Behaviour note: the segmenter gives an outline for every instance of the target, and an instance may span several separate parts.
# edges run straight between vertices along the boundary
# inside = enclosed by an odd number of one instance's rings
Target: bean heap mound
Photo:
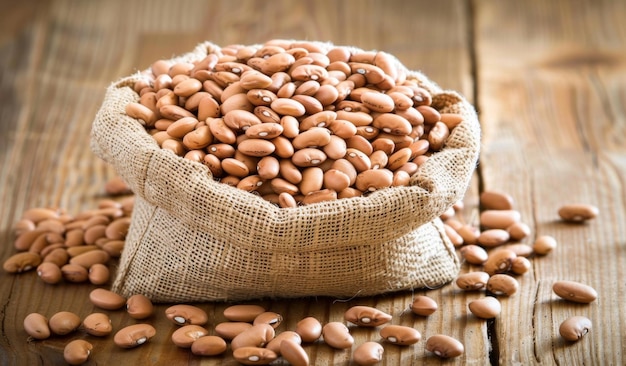
[[[407,77],[406,69],[390,54],[380,51],[356,51],[350,48],[337,46],[327,50],[318,43],[273,40],[258,46],[231,45],[212,52],[199,61],[157,60],[132,86],[141,99],[126,106],[126,113],[142,122],[160,146],[182,157],[205,164],[216,180],[259,195],[281,207],[359,196],[384,188],[408,185],[411,177],[428,157],[442,148],[452,129],[462,121],[461,115],[440,112],[432,106],[432,95],[415,80]]]

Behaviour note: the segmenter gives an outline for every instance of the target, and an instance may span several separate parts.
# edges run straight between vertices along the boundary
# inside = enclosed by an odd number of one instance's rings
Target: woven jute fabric
[[[96,155],[111,164],[137,196],[131,224],[112,290],[125,296],[141,293],[156,302],[233,301],[264,298],[286,298],[316,296],[344,297],[377,295],[397,291],[439,286],[452,280],[457,275],[460,263],[438,217],[464,195],[477,162],[480,144],[480,128],[474,107],[457,92],[443,90],[420,72],[406,70],[407,78],[414,79],[433,96],[433,106],[440,111],[461,114],[465,120],[454,129],[443,149],[430,157],[411,178],[409,186],[383,189],[364,196],[290,208],[281,208],[253,194],[215,181],[207,167],[160,148],[141,123],[125,114],[126,105],[140,98],[131,87],[140,74],[122,78],[108,87],[103,103],[95,118],[92,129],[91,146]],[[221,49],[208,41],[175,60],[195,61]]]

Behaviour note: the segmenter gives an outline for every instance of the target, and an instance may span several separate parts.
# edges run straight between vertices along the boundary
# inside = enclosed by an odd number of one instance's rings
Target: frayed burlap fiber
[[[440,286],[454,279],[459,269],[459,261],[438,217],[464,195],[477,161],[480,143],[480,128],[474,108],[456,92],[443,90],[419,72],[407,71],[408,78],[415,79],[433,95],[433,106],[442,112],[460,113],[465,119],[453,131],[444,148],[430,157],[411,178],[409,186],[379,190],[365,197],[343,199],[292,208],[281,208],[253,194],[215,181],[207,167],[160,148],[141,123],[125,114],[125,105],[140,98],[131,87],[140,74],[123,78],[109,87],[92,129],[92,149],[101,158],[111,164],[130,186],[136,197],[132,221],[112,290],[123,295],[144,294],[156,302],[231,301],[265,298],[286,298],[316,296],[346,297],[374,295],[403,290]],[[210,52],[219,52],[219,46],[206,42],[177,60],[200,60]]]

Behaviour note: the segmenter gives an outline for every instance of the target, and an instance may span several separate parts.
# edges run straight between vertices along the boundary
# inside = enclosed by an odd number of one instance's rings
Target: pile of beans
[[[514,198],[504,192],[483,191],[480,196],[481,211],[478,225],[463,222],[462,216],[456,214],[463,210],[463,203],[459,202],[441,216],[448,237],[457,248],[463,260],[470,265],[478,266],[481,270],[473,270],[459,275],[455,281],[457,287],[465,291],[485,291],[486,297],[471,301],[468,305],[468,310],[478,318],[487,319],[495,318],[501,311],[501,304],[497,297],[502,296],[506,297],[514,295],[519,290],[519,283],[515,277],[527,273],[531,268],[530,256],[545,256],[557,247],[557,240],[549,235],[536,236],[532,246],[521,242],[531,234],[529,226],[522,221],[520,212],[514,209]],[[568,301],[589,304],[597,299],[597,291],[588,285],[572,281],[562,280],[553,282],[553,291],[558,297]],[[598,214],[598,210],[595,206],[587,204],[568,204],[559,208],[557,213],[564,222],[581,223],[594,219]],[[591,330],[591,320],[584,316],[573,316],[563,321],[559,329],[560,336],[569,341],[577,341]]]
[[[224,309],[223,315],[226,321],[213,325],[213,333],[208,329],[209,316],[203,309],[195,305],[181,304],[168,307],[164,314],[176,328],[171,334],[171,342],[181,348],[189,349],[195,356],[220,356],[230,347],[234,359],[245,365],[268,365],[280,357],[291,365],[302,366],[310,364],[309,357],[303,346],[321,341],[333,349],[344,350],[353,348],[355,341],[351,333],[353,327],[376,328],[383,342],[365,341],[354,348],[352,359],[356,365],[374,365],[382,361],[386,344],[402,347],[414,345],[422,339],[421,333],[413,327],[389,324],[393,316],[373,307],[361,305],[349,307],[344,314],[344,322],[334,321],[323,324],[316,318],[309,316],[299,320],[293,330],[277,330],[283,320],[281,315],[254,304],[231,305]],[[54,336],[66,336],[81,329],[90,336],[105,337],[114,333],[113,340],[116,346],[126,349],[138,347],[150,341],[158,331],[148,323],[138,323],[126,326],[114,332],[109,315],[99,312],[92,313],[81,319],[77,314],[67,311],[59,311],[49,318],[39,313],[30,313],[24,320],[24,329],[33,339],[42,340]],[[142,295],[134,295],[127,299],[107,290],[95,289],[90,296],[92,303],[98,307],[107,310],[116,310],[124,308],[133,319],[144,319],[153,315],[154,309],[151,301]],[[449,336],[436,334],[428,338],[424,349],[441,358],[459,357],[464,351],[464,344]],[[64,357],[69,364],[76,365],[86,362],[94,348],[88,339],[76,339],[67,343],[64,349]],[[432,309],[426,311],[418,303],[426,302],[437,304],[427,296],[421,296],[410,306],[414,313],[421,316],[427,316],[433,313]]]
[[[100,202],[96,209],[83,211],[77,215],[71,215],[62,209],[54,208],[35,208],[26,210],[14,227],[15,236],[14,247],[19,251],[4,262],[3,269],[10,273],[20,273],[36,269],[40,279],[49,284],[56,284],[63,281],[72,283],[89,282],[95,285],[102,285],[108,283],[110,278],[110,271],[107,263],[113,258],[117,258],[121,255],[130,223],[130,215],[133,209],[134,197],[130,196],[122,200],[105,199]]]
[[[395,58],[384,52],[357,52],[345,47],[335,47],[327,51],[316,43],[273,40],[259,46],[227,46],[197,62],[156,61],[133,86],[141,100],[126,105],[126,113],[142,122],[160,146],[182,157],[205,164],[216,180],[256,194],[281,207],[294,207],[298,205],[358,196],[389,187],[408,185],[410,178],[430,155],[443,147],[452,129],[462,121],[461,115],[440,112],[431,106],[432,96],[415,81],[406,78],[406,72],[397,65]]]

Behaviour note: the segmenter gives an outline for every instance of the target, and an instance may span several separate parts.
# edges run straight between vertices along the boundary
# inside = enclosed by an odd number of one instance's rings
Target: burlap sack
[[[439,286],[452,280],[458,273],[459,261],[438,217],[464,195],[477,161],[480,143],[480,128],[474,108],[456,92],[443,90],[418,72],[407,70],[408,78],[415,79],[433,95],[433,106],[441,111],[463,114],[464,121],[454,129],[444,148],[429,159],[411,179],[410,186],[380,190],[366,197],[345,199],[288,209],[278,207],[253,194],[214,181],[206,166],[180,157],[160,148],[139,122],[125,114],[126,104],[139,99],[131,87],[140,74],[123,78],[110,86],[93,124],[92,149],[101,158],[113,165],[134,191],[136,199],[131,225],[112,290],[125,296],[141,293],[158,302],[189,302],[320,296],[345,297],[375,295],[395,291]],[[219,52],[220,47],[208,42],[176,60],[200,60],[210,52]]]

